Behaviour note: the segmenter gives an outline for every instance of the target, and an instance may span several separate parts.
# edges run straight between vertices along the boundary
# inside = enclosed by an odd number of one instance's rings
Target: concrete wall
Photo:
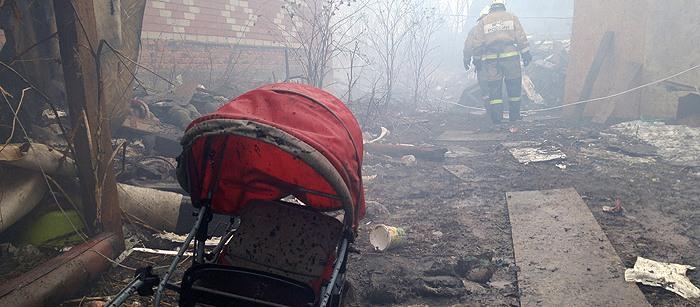
[[[186,74],[190,78],[196,78],[209,87],[225,87],[240,91],[246,90],[259,84],[279,80],[285,78],[285,65],[284,48],[280,42],[282,33],[291,26],[290,21],[283,8],[284,0],[251,1],[241,0],[148,0],[143,22],[141,63],[169,78],[173,78],[179,74]],[[141,71],[141,75],[158,87],[165,85],[156,78]],[[298,67],[292,63],[292,69],[298,73]]]
[[[579,101],[584,81],[599,47],[603,35],[608,31],[616,33],[612,52],[608,54],[593,91],[592,97],[599,97],[622,91],[632,87],[659,79],[700,63],[700,55],[692,44],[700,40],[698,17],[700,13],[700,1],[682,0],[657,1],[651,0],[611,0],[607,1],[585,0],[576,0],[572,30],[571,60],[567,72],[565,102]],[[584,115],[591,117],[611,115],[620,119],[647,118],[674,118],[679,94],[667,92],[662,85],[649,88],[612,99],[587,105]],[[700,72],[696,72],[680,79],[700,85]]]

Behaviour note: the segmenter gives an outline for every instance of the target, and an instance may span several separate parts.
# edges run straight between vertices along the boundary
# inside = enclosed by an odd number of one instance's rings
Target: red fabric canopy
[[[216,133],[212,136],[195,138],[189,148],[187,173],[193,200],[211,198],[212,208],[216,214],[235,214],[252,200],[275,200],[291,194],[309,205],[322,210],[338,210],[343,208],[332,185],[311,166],[278,146],[252,137]],[[341,101],[323,90],[300,84],[272,84],[247,92],[223,106],[213,114],[202,117],[191,123],[187,130],[222,120],[246,120],[276,128],[302,141],[321,153],[338,173],[349,190],[355,210],[354,226],[365,215],[364,193],[361,177],[361,170],[363,150],[361,129],[351,112]]]

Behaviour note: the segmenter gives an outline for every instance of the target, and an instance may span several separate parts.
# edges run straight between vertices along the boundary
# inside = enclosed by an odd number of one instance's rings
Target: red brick
[[[252,84],[260,80],[269,80],[273,73],[278,74],[283,71],[284,63],[283,50],[278,48],[233,45],[218,43],[209,43],[184,41],[184,35],[175,33],[176,40],[154,39],[143,39],[141,59],[143,65],[156,68],[167,76],[180,73],[187,72],[200,72],[209,78],[210,72],[213,79],[228,73],[235,75],[237,79],[235,82],[243,82]],[[221,12],[229,0],[195,0],[196,6],[200,8],[200,13],[194,13],[194,18],[185,29],[187,34],[204,35],[228,38],[238,38]],[[254,24],[248,22],[248,15],[239,8],[231,14],[239,26],[250,26],[252,33],[247,33],[245,38],[276,42],[279,37],[279,28],[270,22],[280,10],[283,0],[271,0],[266,2],[250,1],[251,7],[255,13],[264,15]],[[173,33],[173,26],[167,24],[165,17],[160,17],[160,10],[152,7],[149,2],[145,11],[143,30],[152,32]],[[174,0],[166,4],[166,9],[172,11],[172,18],[184,18],[184,12],[190,13],[190,7],[183,4],[183,0]],[[232,66],[234,71],[226,72],[230,61],[237,62]],[[285,18],[284,23],[289,23],[289,18]],[[266,7],[257,7],[264,3]]]
[[[165,3],[165,9],[178,12],[189,12],[189,6],[187,6],[181,3],[169,2],[171,3]]]
[[[200,14],[218,16],[222,16],[220,12],[224,10],[224,7],[223,6],[215,8],[211,8],[203,7],[200,6]]]

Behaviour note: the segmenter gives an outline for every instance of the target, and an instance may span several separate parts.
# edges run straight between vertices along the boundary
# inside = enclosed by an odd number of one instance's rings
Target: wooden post
[[[99,68],[95,55],[98,51],[98,39],[93,0],[54,0],[54,5],[62,65],[64,73],[67,101],[71,123],[76,162],[82,191],[82,197],[87,228],[92,235],[105,231],[113,232],[121,238],[122,234],[120,209],[115,176],[110,163],[112,152],[110,121],[104,101],[100,101],[101,80],[98,72]]]
[[[596,54],[588,72],[579,98],[579,101],[587,100],[591,98],[596,81],[606,58],[610,56],[613,50],[613,46],[615,33],[610,31],[609,31],[604,34]],[[575,107],[575,115],[579,120],[583,119],[585,107],[585,104],[580,104]]]

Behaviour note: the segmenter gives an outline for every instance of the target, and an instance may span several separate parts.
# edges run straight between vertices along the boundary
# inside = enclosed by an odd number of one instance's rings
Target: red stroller
[[[190,124],[182,140],[183,151],[178,161],[178,181],[191,195],[193,204],[198,211],[197,221],[170,269],[161,280],[148,272],[141,275],[151,276],[150,283],[160,283],[156,293],[156,306],[165,288],[180,292],[180,306],[340,306],[342,298],[348,249],[356,235],[358,222],[364,215],[364,196],[361,173],[363,149],[361,130],[352,114],[341,101],[324,91],[301,84],[273,84],[245,93],[222,107],[215,113],[198,119]],[[219,245],[211,251],[205,251],[204,241],[209,237],[209,224],[213,214],[232,216],[229,228]],[[179,286],[168,282],[175,267],[191,240],[195,241],[194,260]],[[132,288],[142,294],[150,292],[141,284]]]

